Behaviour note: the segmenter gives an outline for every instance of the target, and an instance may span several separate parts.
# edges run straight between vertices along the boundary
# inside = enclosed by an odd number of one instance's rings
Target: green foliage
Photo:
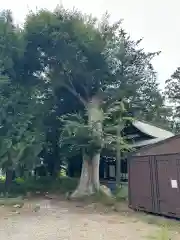
[[[46,73],[47,77],[51,83],[51,86],[54,90],[60,87],[68,90],[72,94],[81,99],[81,103],[85,103],[83,99],[89,97],[98,90],[100,83],[99,81],[105,80],[104,76],[107,69],[105,60],[102,54],[104,45],[101,36],[95,27],[94,27],[96,23],[87,18],[87,19],[80,13],[76,11],[67,11],[62,8],[58,8],[53,13],[49,11],[41,11],[36,14],[30,14],[27,19],[25,26],[25,36],[28,42],[28,53],[32,55],[34,53],[33,59],[28,58],[32,60],[39,65],[38,61],[43,62],[43,67],[46,67]]]
[[[20,178],[16,178],[12,183],[10,187],[9,194],[9,196],[13,196],[26,195],[27,193],[38,194],[36,193],[45,194],[48,192],[51,193],[61,193],[63,194],[67,192],[72,192],[76,187],[78,183],[78,179],[66,177],[61,177],[57,179],[53,179],[52,177],[41,177],[37,179],[32,177],[26,179]],[[1,195],[5,194],[5,180],[0,180],[0,193]]]
[[[126,126],[132,123],[133,119],[133,117],[128,116],[128,113],[126,108],[125,110],[125,105],[123,101],[119,101],[117,100],[107,106],[106,107],[106,113],[105,111],[104,116],[105,142],[105,146],[106,148],[111,150],[116,151],[126,152],[132,150],[126,138],[127,137],[123,135],[123,131]]]
[[[100,151],[102,143],[102,139],[100,138],[98,134],[94,133],[94,126],[89,126],[89,125],[83,118],[83,117],[77,114],[68,114],[70,115],[60,117],[62,118],[59,120],[63,123],[64,129],[60,138],[60,146],[61,148],[66,147],[68,147],[69,154],[70,153],[75,155],[79,152],[84,151],[88,156],[96,154],[96,152]]]
[[[62,87],[70,92],[80,100],[84,104],[93,96],[103,91],[106,95],[102,94],[105,99],[119,98],[127,100],[133,108],[135,112],[139,113],[140,110],[143,115],[144,108],[154,106],[154,100],[159,93],[156,80],[156,75],[150,60],[160,53],[145,53],[143,49],[139,49],[139,45],[140,41],[133,42],[123,29],[121,22],[115,23],[112,27],[106,15],[101,23],[76,11],[67,11],[61,7],[53,12],[45,11],[41,11],[35,14],[33,13],[28,17],[25,26],[25,35],[28,42],[28,50],[29,54],[34,53],[33,63],[39,61],[43,63],[41,67],[46,67],[46,73],[48,78],[51,83],[51,87],[55,89]]]
[[[37,109],[40,110],[40,103],[37,99],[37,90],[33,89],[27,83],[26,88],[22,78],[24,73],[24,69],[21,64],[24,57],[24,45],[22,39],[22,34],[18,27],[14,25],[12,17],[9,11],[0,12],[0,73],[1,79],[6,79],[6,81],[1,81],[0,98],[0,167],[6,170],[9,169],[17,169],[19,165],[23,165],[30,169],[37,156],[42,149],[41,144],[43,141],[42,129],[38,128],[38,121],[34,119],[37,117]],[[31,161],[27,161],[27,158],[31,155]]]
[[[151,63],[152,59],[160,53],[147,53],[142,49],[139,48],[140,41],[135,42],[126,34],[120,21],[110,26],[108,16],[104,16],[104,18],[101,22],[84,15],[77,11],[67,11],[63,8],[58,8],[53,12],[42,10],[36,13],[32,13],[28,16],[25,24],[24,33],[25,38],[28,43],[26,53],[27,65],[31,69],[33,65],[36,74],[42,71],[48,84],[49,89],[52,91],[54,106],[58,106],[60,102],[65,102],[65,98],[62,94],[62,89],[67,93],[75,97],[79,102],[77,109],[78,114],[84,115],[88,103],[92,97],[97,96],[103,101],[109,103],[115,102],[119,99],[123,101],[128,112],[132,112],[136,116],[147,120],[150,115],[149,121],[156,121],[152,119],[160,101],[156,99],[159,99],[163,101],[156,80],[156,74]],[[68,120],[71,129],[60,134],[66,134],[60,140],[60,147],[58,151],[73,154],[83,148],[88,152],[99,151],[103,143],[107,142],[106,146],[112,146],[116,141],[113,135],[109,133],[104,139],[99,139],[88,125],[86,121],[82,124],[76,120]],[[121,140],[122,150],[128,148],[128,144],[124,144],[124,137]],[[55,107],[52,111],[56,111],[56,116],[62,118]],[[70,110],[65,112],[72,114]],[[59,129],[61,128],[61,124],[59,124]],[[75,130],[76,134],[72,135]]]
[[[4,169],[9,168],[16,169],[19,164],[26,165],[29,169],[33,167],[33,162],[29,162],[28,159],[31,155],[31,160],[35,161],[37,156],[42,149],[43,139],[43,135],[42,128],[38,128],[38,122],[34,113],[33,108],[35,103],[31,100],[27,100],[28,96],[23,94],[23,89],[16,89],[16,93],[12,92],[12,98],[5,99],[1,103],[1,112],[0,123],[1,127],[0,131],[1,135],[0,140],[0,157],[1,155],[0,167]],[[39,107],[36,103],[36,109]]]
[[[20,69],[16,68],[18,66],[19,62],[19,58],[23,53],[23,44],[19,45],[20,35],[21,34],[18,28],[14,25],[11,13],[10,11],[4,11],[0,12],[0,75],[1,80],[8,80],[12,83],[14,84],[16,79],[18,78],[17,73]],[[1,83],[5,83],[8,81],[1,81]]]
[[[127,122],[131,122],[134,117],[158,123],[164,126],[170,127],[169,118],[172,115],[170,109],[165,106],[163,97],[158,88],[156,77],[151,61],[159,52],[152,53],[146,52],[139,47],[140,41],[133,41],[123,28],[121,21],[110,25],[108,15],[104,15],[103,19],[100,21],[75,10],[71,11],[62,8],[56,8],[53,12],[46,10],[40,10],[35,13],[31,12],[27,17],[24,25],[21,29],[14,24],[10,11],[1,11],[0,16],[0,165],[5,171],[10,170],[20,171],[21,168],[26,173],[38,165],[42,158],[50,176],[58,173],[62,162],[82,151],[89,155],[93,155],[104,148],[113,150],[117,150],[117,142],[121,147],[121,151],[129,151],[129,145],[123,135],[119,136],[117,130],[122,130]],[[94,97],[99,100],[99,112],[103,113],[102,126],[103,128],[101,132],[96,131],[97,121],[88,122],[88,105]]]
[[[60,182],[58,190],[62,193],[73,192],[76,188],[78,184],[78,182],[79,180],[75,178],[63,177],[61,177],[60,180]]]
[[[70,156],[76,155],[80,152],[85,152],[88,156],[92,156],[101,151],[102,148],[110,149],[111,150],[116,151],[117,141],[118,137],[121,152],[122,151],[126,151],[130,150],[130,147],[124,136],[117,136],[117,133],[112,131],[118,127],[122,132],[127,122],[132,122],[132,117],[125,117],[125,110],[122,103],[116,102],[109,106],[106,113],[104,113],[103,126],[103,130],[100,136],[98,131],[94,131],[96,122],[90,125],[87,120],[88,119],[78,114],[70,114],[63,116],[59,119],[63,125],[63,129],[62,133],[60,137],[60,146],[61,150],[64,150],[65,154]]]
[[[180,94],[180,68],[178,67],[175,72],[171,75],[171,78],[166,81],[165,94],[169,103],[172,113],[170,118],[171,122],[171,126],[173,130],[177,133],[179,133],[180,129]]]
[[[173,74],[172,74],[170,79],[166,80],[166,93],[170,100],[173,101],[177,101],[175,102],[179,103],[179,99],[180,85],[180,70],[179,66]]]

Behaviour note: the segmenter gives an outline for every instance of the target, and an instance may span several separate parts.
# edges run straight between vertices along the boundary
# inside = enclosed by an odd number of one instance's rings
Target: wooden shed
[[[136,210],[141,210],[158,214],[163,215],[180,218],[180,135],[174,136],[159,142],[142,148],[138,151],[134,153],[132,157],[129,160],[129,207]]]

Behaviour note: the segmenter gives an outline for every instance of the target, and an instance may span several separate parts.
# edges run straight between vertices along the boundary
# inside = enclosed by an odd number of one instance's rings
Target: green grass
[[[147,236],[146,239],[148,239],[151,240],[149,239],[156,240],[170,240],[171,238],[169,232],[169,228],[168,230],[167,226],[162,227],[159,231],[158,230],[156,234]]]
[[[163,229],[171,229],[169,230],[180,232],[180,228],[179,221],[173,219],[169,219],[162,216],[156,216],[148,214],[138,213],[137,216],[140,220],[145,222],[149,224],[152,224],[158,226]]]

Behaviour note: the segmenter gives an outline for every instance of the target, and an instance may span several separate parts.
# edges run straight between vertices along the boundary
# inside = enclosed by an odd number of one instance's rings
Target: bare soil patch
[[[40,198],[38,199],[26,200],[24,205],[22,208],[11,206],[6,207],[0,206],[0,239],[3,240],[74,240],[90,240],[94,239],[103,240],[124,240],[158,239],[162,239],[157,237],[160,236],[164,226],[167,227],[171,240],[175,240],[180,239],[180,228],[177,222],[139,213],[135,213],[127,208],[127,204],[121,203],[114,207],[107,207],[100,204],[93,203],[71,202],[60,199],[44,199]]]

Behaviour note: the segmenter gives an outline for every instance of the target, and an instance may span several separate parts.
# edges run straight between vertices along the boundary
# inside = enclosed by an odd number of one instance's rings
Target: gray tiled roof
[[[157,139],[163,140],[170,137],[174,136],[174,134],[172,132],[159,128],[148,123],[143,122],[139,121],[138,122],[137,120],[133,122],[133,126],[137,128],[137,129],[145,134],[150,136],[154,138],[159,138]]]

